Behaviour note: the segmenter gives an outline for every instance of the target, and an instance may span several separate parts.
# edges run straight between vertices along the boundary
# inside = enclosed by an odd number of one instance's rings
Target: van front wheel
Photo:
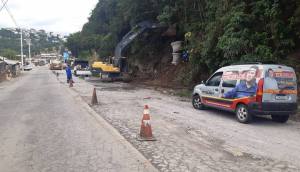
[[[193,107],[196,109],[202,110],[205,109],[203,103],[202,105],[201,97],[197,94],[198,95],[194,95],[192,101]]]
[[[280,116],[276,115],[271,115],[273,121],[281,123],[284,123],[288,121],[289,117],[289,115]]]
[[[243,104],[239,104],[236,109],[236,117],[239,122],[244,123],[250,123],[252,120],[252,116],[249,112],[247,106]]]

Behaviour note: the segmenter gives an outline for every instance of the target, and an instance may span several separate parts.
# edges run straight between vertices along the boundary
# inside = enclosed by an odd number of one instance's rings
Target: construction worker
[[[72,82],[73,82],[72,79],[72,75],[71,68],[69,64],[67,64],[66,71],[67,79],[67,83]]]

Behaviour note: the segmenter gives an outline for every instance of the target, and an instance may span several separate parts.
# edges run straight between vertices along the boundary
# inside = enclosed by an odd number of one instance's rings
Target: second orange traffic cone
[[[143,119],[142,117],[141,126],[140,133],[137,138],[138,140],[143,141],[154,141],[156,140],[154,136],[152,134],[152,130],[150,120],[150,116],[149,109],[148,105],[145,105],[144,110]]]
[[[91,101],[91,105],[95,105],[99,103],[98,102],[96,92],[96,88],[94,88],[93,91],[92,100]]]

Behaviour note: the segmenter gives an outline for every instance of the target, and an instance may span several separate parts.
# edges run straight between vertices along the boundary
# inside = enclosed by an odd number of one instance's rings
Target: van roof
[[[249,64],[244,64],[234,65],[226,66],[221,68],[216,71],[217,72],[228,70],[234,70],[241,69],[250,68],[250,67],[255,65],[256,66],[262,66],[264,68],[276,68],[278,67],[283,68],[287,70],[291,70],[294,71],[293,68],[282,64],[268,64],[256,63],[253,63]]]

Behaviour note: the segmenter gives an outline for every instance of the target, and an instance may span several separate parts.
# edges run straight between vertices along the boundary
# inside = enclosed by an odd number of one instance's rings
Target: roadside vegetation
[[[252,62],[256,61],[269,62],[282,62],[286,61],[289,54],[293,53],[299,48],[300,38],[300,2],[296,0],[260,0],[256,1],[240,0],[166,0],[159,1],[155,0],[147,0],[143,1],[137,0],[125,0],[121,1],[113,0],[100,0],[92,12],[88,22],[84,25],[81,32],[73,33],[68,39],[66,44],[75,56],[88,58],[94,50],[101,57],[113,56],[113,52],[116,45],[127,32],[138,23],[146,20],[160,23],[172,27],[176,27],[176,35],[172,37],[163,38],[156,36],[143,35],[131,45],[129,50],[126,52],[126,56],[132,58],[152,60],[154,56],[164,56],[162,48],[167,47],[170,49],[169,41],[180,40],[184,41],[184,49],[189,51],[190,59],[189,65],[184,65],[182,84],[189,84],[201,81],[201,74],[213,71],[221,66],[239,62]]]
[[[59,50],[59,47],[62,46],[63,42],[59,35],[56,35],[52,33],[47,33],[46,31],[42,30],[36,30],[32,29],[28,30],[24,29],[23,32],[23,47],[24,55],[28,55],[28,44],[26,43],[26,39],[30,39],[31,41],[31,53],[32,55],[37,54],[44,52],[50,52],[54,50],[55,51]],[[20,56],[16,56],[20,54],[20,30],[18,29],[7,28],[3,28],[1,29],[0,30],[0,56],[2,56],[8,58],[12,60],[20,60]]]

